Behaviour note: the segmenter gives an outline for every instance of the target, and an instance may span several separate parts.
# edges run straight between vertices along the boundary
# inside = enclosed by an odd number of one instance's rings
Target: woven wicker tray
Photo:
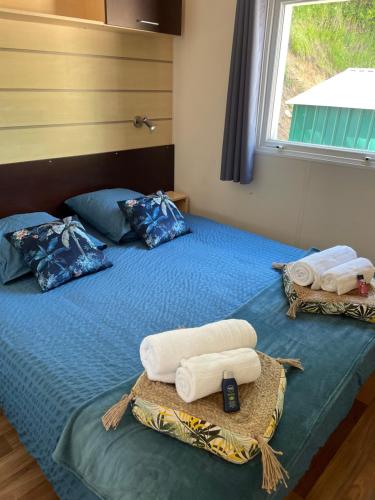
[[[284,288],[290,304],[290,307],[287,313],[290,318],[295,319],[298,311],[314,313],[337,315],[343,314],[363,321],[375,323],[375,281],[373,280],[369,286],[369,293],[367,297],[360,296],[355,289],[347,294],[340,295],[322,290],[312,290],[310,286],[304,287],[296,284],[292,281],[290,272],[293,263],[282,266]],[[279,268],[275,264],[274,268]]]
[[[174,384],[168,384],[150,381],[144,372],[133,389],[133,397],[139,397],[152,403],[184,412],[244,436],[264,435],[271,420],[276,406],[276,402],[279,396],[278,392],[280,383],[280,379],[284,371],[282,366],[277,360],[262,353],[258,353],[261,364],[261,376],[253,383],[239,385],[239,396],[241,403],[240,411],[233,413],[226,413],[223,409],[223,397],[221,391],[191,403],[186,403],[178,396]]]
[[[229,414],[223,411],[222,393],[216,393],[191,403],[186,403],[179,397],[173,384],[150,381],[145,372],[140,376],[129,394],[126,394],[103,415],[102,422],[106,430],[116,429],[129,403],[131,402],[133,415],[143,424],[151,428],[237,464],[245,463],[255,457],[260,451],[263,469],[262,488],[269,492],[274,491],[279,483],[286,483],[288,475],[276,456],[282,453],[272,449],[268,442],[272,438],[282,414],[286,382],[285,371],[282,365],[287,365],[303,369],[299,360],[292,359],[274,358],[258,352],[261,365],[261,375],[255,382],[238,386],[241,405],[241,410],[235,413]]]

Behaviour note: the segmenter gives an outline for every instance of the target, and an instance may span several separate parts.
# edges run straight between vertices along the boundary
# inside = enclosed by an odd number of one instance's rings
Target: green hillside
[[[298,6],[293,8],[293,12],[286,72],[285,77],[279,129],[279,137],[287,140],[290,124],[290,107],[284,103],[290,98],[310,88],[316,84],[350,67],[368,67],[375,68],[375,0],[353,0],[341,2]]]

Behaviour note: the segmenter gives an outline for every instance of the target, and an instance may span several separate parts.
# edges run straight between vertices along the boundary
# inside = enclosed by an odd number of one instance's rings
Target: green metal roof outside
[[[375,69],[366,68],[362,69],[351,68],[317,85],[303,93],[286,102],[293,105],[292,121],[289,136],[290,141],[357,149],[375,151]]]

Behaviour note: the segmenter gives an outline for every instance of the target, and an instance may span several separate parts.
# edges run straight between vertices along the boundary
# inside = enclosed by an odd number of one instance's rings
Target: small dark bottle
[[[222,386],[224,406],[224,411],[228,413],[235,412],[240,410],[240,405],[238,391],[238,386],[232,372],[226,370],[223,377]]]
[[[369,288],[368,285],[365,280],[363,275],[357,275],[357,280],[358,286],[357,284],[359,294],[362,296],[367,297],[369,292]]]

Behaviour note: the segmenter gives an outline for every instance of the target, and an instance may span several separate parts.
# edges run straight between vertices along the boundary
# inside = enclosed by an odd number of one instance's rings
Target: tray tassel
[[[276,262],[272,263],[272,268],[276,270],[283,270],[286,265],[285,263],[281,263]]]
[[[286,481],[289,477],[288,472],[284,468],[276,457],[276,455],[282,455],[282,452],[274,450],[262,436],[257,436],[258,446],[260,450],[263,470],[262,488],[270,494],[271,492],[276,490],[279,483],[283,483],[286,488],[287,486]]]
[[[104,427],[108,432],[111,428],[116,429],[121,421],[125,413],[130,402],[134,399],[134,395],[132,391],[128,394],[124,394],[121,399],[110,408],[103,416],[101,420]]]
[[[299,307],[300,306],[302,301],[298,298],[291,303],[291,304],[286,314],[291,319],[296,319],[297,312]]]
[[[275,358],[277,362],[283,365],[288,365],[295,368],[300,369],[298,370],[304,371],[304,368],[300,360],[301,359],[283,358]]]

